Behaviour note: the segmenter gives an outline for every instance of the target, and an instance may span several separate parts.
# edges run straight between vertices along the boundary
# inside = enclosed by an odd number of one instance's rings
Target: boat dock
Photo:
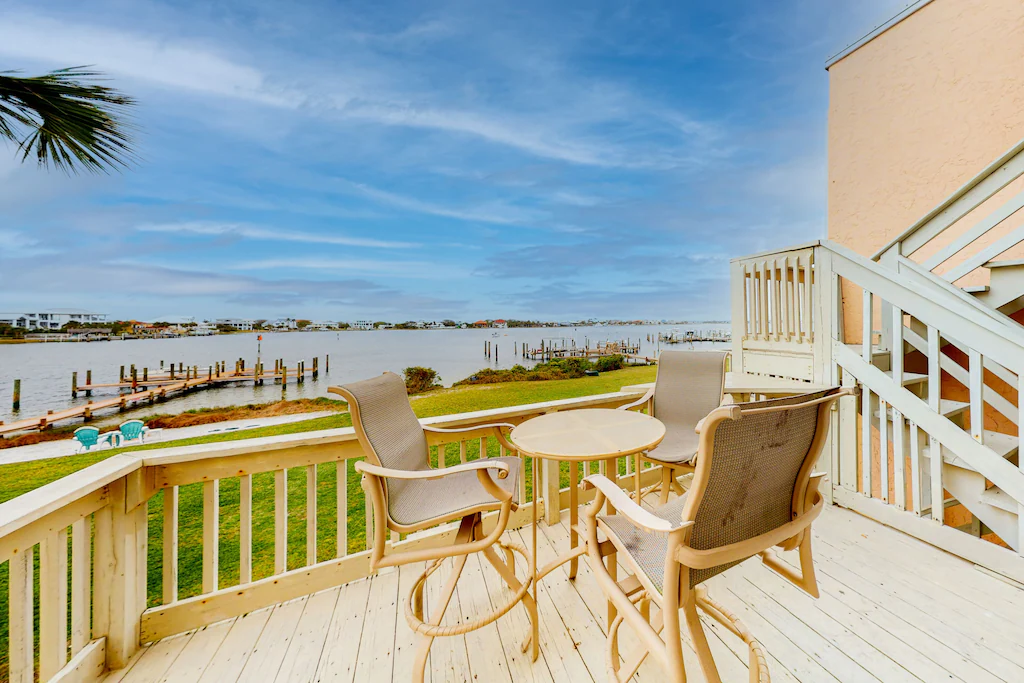
[[[689,330],[682,332],[674,330],[668,333],[658,333],[657,342],[671,344],[701,342],[731,342],[731,333],[726,330]]]
[[[133,365],[127,375],[122,365],[120,382],[93,383],[91,370],[86,373],[87,383],[78,385],[77,372],[73,373],[71,394],[74,399],[80,391],[91,397],[93,390],[117,389],[117,395],[56,411],[50,410],[44,415],[5,423],[0,420],[0,436],[25,431],[49,429],[57,422],[79,418],[89,422],[95,412],[116,408],[121,412],[145,402],[152,403],[202,388],[210,388],[229,383],[252,382],[254,386],[261,386],[267,381],[281,384],[284,391],[289,380],[302,384],[309,376],[315,381],[319,376],[319,358],[314,358],[311,367],[301,360],[291,369],[281,360],[276,361],[270,371],[260,361],[247,369],[244,360],[238,359],[232,371],[227,371],[225,361],[207,367],[205,373],[196,365],[190,367],[180,363],[177,369],[172,366],[162,374],[150,376],[146,367],[141,374]],[[16,381],[14,405],[16,411],[20,400],[20,381]],[[329,357],[327,355],[325,371],[329,371]]]

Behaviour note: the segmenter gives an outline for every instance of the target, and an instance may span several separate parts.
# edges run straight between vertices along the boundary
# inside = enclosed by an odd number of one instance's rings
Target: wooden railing
[[[1024,562],[1019,554],[946,526],[945,507],[948,502],[959,503],[1017,552],[1024,547],[1024,473],[1008,460],[1005,436],[984,430],[986,410],[995,412],[1012,425],[1024,423],[1020,400],[1016,405],[993,386],[1008,384],[1010,388],[1024,392],[1024,333],[917,263],[897,254],[880,264],[828,241],[733,261],[734,354],[745,371],[805,380],[809,371],[817,383],[861,386],[861,400],[844,398],[822,468],[829,470],[833,500],[1016,579],[1024,581]],[[771,264],[794,262],[798,258],[814,265],[809,307],[812,312],[812,335],[804,361],[784,334],[785,307],[777,303],[791,277]],[[942,372],[963,384],[967,397],[963,403],[942,399]],[[859,315],[861,334],[848,340],[842,317]],[[736,330],[747,333],[742,346],[737,349]],[[950,353],[968,359],[963,366]],[[907,361],[921,364],[908,372]],[[946,501],[946,491],[957,500]]]
[[[897,257],[911,258],[927,271],[936,273],[950,283],[960,280],[1024,241],[1024,227],[1011,228],[1010,219],[1024,207],[1024,190],[1011,191],[1010,184],[1024,175],[1024,139],[958,189],[940,204],[887,244],[874,255],[873,259],[887,264]]]
[[[121,454],[0,505],[0,562],[8,567],[7,607],[9,616],[7,672],[11,681],[49,680],[59,672],[69,680],[96,680],[104,670],[122,667],[142,644],[367,576],[372,535],[372,516],[352,466],[363,454],[351,427],[317,432]],[[426,419],[422,422],[445,427],[464,427],[498,422],[515,423],[549,412],[596,407],[616,407],[637,399],[641,392],[628,391]],[[456,434],[431,435],[431,461],[438,467],[476,458],[506,455],[494,439],[461,440]],[[568,503],[568,474],[545,462],[540,487],[541,513],[551,522]],[[447,525],[388,540],[396,549],[443,544],[456,531]],[[623,458],[613,476],[630,488],[632,459]],[[532,517],[531,502],[515,512],[509,526],[520,527]],[[520,479],[520,501],[532,500],[533,480],[527,476]],[[35,594],[40,598],[38,623],[33,619]],[[661,474],[653,467],[642,476],[652,481]],[[597,471],[597,464],[586,464],[579,475]],[[38,554],[39,577],[32,570]]]

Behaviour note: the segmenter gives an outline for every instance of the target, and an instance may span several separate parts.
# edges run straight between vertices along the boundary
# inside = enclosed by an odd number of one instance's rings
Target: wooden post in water
[[[170,371],[170,379],[173,380],[175,379],[175,370],[173,365],[172,363],[169,369]]]
[[[325,372],[329,374],[329,354],[328,354],[326,355],[325,356]]]
[[[498,346],[499,345],[495,344],[494,351],[494,359],[497,364],[498,361]]]
[[[143,381],[144,383],[148,383],[148,367],[144,367],[146,368],[143,368]]]
[[[208,372],[208,380],[212,380],[213,376],[213,367],[209,365]]]
[[[315,382],[318,378],[318,357],[314,357],[313,360],[312,373],[312,377]]]
[[[87,404],[83,411],[83,420],[87,422],[91,420],[92,416],[91,408],[92,402],[90,399]]]
[[[184,367],[182,362],[179,362],[179,366],[178,371],[179,369],[179,374],[184,371]]]
[[[287,367],[282,365],[281,372],[281,378],[282,392],[283,396],[286,392],[287,378]]]
[[[198,365],[194,365],[196,366],[193,366],[193,379],[197,379],[198,377]]]
[[[137,388],[137,370],[133,364],[131,367],[131,386],[133,393]]]
[[[20,411],[21,379],[15,379],[14,382],[13,392],[12,409],[14,411]]]
[[[120,369],[120,374],[119,383],[124,383],[125,379],[125,366],[121,364]]]
[[[92,383],[92,373],[91,369],[86,371],[86,384],[91,387]],[[86,389],[86,397],[91,396],[91,389]]]
[[[72,381],[71,392],[72,398],[77,398],[77,390],[78,386],[77,379],[77,372],[72,372]]]

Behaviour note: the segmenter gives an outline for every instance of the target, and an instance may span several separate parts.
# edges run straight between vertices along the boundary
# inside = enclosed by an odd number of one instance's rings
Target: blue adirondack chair
[[[145,442],[145,434],[149,431],[141,420],[131,420],[121,424],[119,428],[120,438],[120,444],[129,441],[138,440],[143,443]]]
[[[75,430],[72,437],[79,442],[78,452],[87,451],[94,447],[105,445],[114,446],[116,441],[119,437],[119,432],[109,432],[101,435],[97,427],[84,426]]]

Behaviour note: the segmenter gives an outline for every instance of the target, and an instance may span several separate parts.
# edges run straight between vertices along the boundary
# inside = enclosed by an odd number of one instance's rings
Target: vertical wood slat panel
[[[90,612],[91,574],[91,540],[90,517],[88,516],[73,523],[71,527],[72,539],[71,577],[72,581],[71,594],[71,653],[72,657],[82,650],[90,641]]]
[[[217,590],[219,585],[219,480],[203,482],[203,557],[202,588],[204,593],[209,593]]]
[[[239,541],[239,554],[240,584],[244,585],[252,581],[252,474],[244,474],[239,477],[240,498]]]
[[[888,429],[889,407],[886,402],[879,397],[880,453],[880,489],[881,499],[885,502],[889,502],[889,469],[888,464],[889,460],[888,447]]]
[[[929,326],[927,331],[928,381],[928,401],[930,409],[937,414],[940,410],[941,399],[940,335],[937,328]],[[941,445],[937,438],[929,434],[931,506],[933,520],[940,524],[944,524],[944,497],[942,468]]]
[[[9,678],[12,683],[34,683],[34,596],[33,585],[34,545],[17,554],[9,560]]]
[[[317,464],[306,466],[306,565],[316,564],[317,560]]]
[[[342,557],[348,554],[348,493],[347,480],[348,460],[339,460],[336,466],[336,494],[337,520],[336,557]]]
[[[179,494],[178,486],[163,489],[163,521],[162,590],[162,600],[165,605],[174,602],[178,599],[178,516]]]
[[[68,565],[67,528],[62,528],[46,535],[40,544],[40,571],[39,664],[40,680],[46,681],[53,677],[66,664],[67,644],[67,573]]]
[[[287,571],[287,533],[288,519],[288,471],[283,469],[275,471],[275,575]]]

